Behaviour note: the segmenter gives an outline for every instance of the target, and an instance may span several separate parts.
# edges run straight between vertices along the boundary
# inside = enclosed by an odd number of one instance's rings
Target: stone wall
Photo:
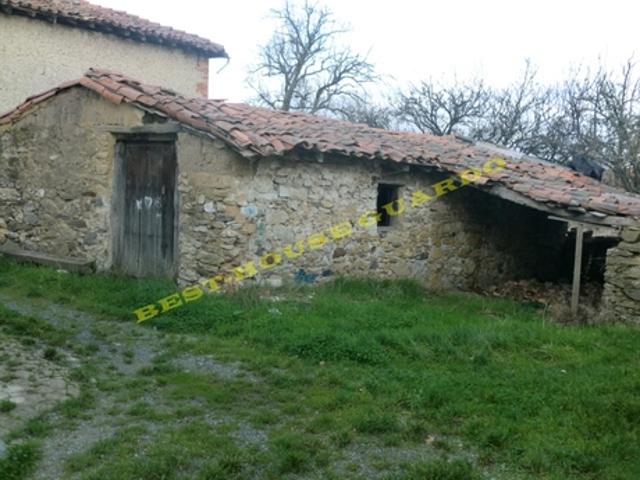
[[[562,245],[563,223],[548,221],[542,213],[507,202],[467,186],[419,207],[410,209],[412,192],[420,189],[432,194],[430,186],[446,176],[396,165],[328,156],[303,156],[248,160],[233,152],[221,141],[182,131],[177,138],[179,210],[179,282],[193,283],[253,261],[257,265],[261,257],[323,231],[330,240],[329,228],[343,221],[355,221],[365,212],[375,210],[379,183],[396,184],[407,208],[388,228],[354,226],[352,236],[311,249],[306,243],[305,254],[259,274],[256,278],[276,284],[291,279],[311,283],[341,275],[383,278],[412,277],[435,289],[474,289],[509,279],[548,276]],[[0,240],[4,238],[22,248],[51,254],[95,260],[100,271],[111,267],[111,205],[115,144],[111,129],[138,126],[153,120],[129,105],[116,106],[78,87],[50,99],[14,125],[0,130]]]
[[[410,208],[412,192],[419,189],[430,192],[430,185],[446,177],[422,171],[401,171],[371,162],[365,164],[342,158],[262,159],[252,164],[230,153],[223,144],[185,134],[180,139],[181,164],[180,191],[182,200],[181,221],[181,280],[187,284],[250,262],[258,266],[260,257],[270,252],[282,252],[283,247],[303,241],[315,232],[325,232],[328,239],[330,226],[346,220],[352,221],[354,234],[346,239],[328,242],[323,247],[312,250],[307,246],[304,254],[256,276],[277,284],[290,279],[312,282],[339,275],[368,276],[380,278],[409,277],[419,279],[432,288],[479,288],[508,279],[551,276],[561,250],[565,229],[563,224],[547,220],[544,214],[502,200],[466,186],[419,208]],[[407,209],[390,227],[357,227],[356,220],[365,212],[375,210],[379,183],[398,184]]]
[[[0,46],[0,112],[4,112],[23,102],[27,97],[50,89],[66,81],[78,79],[91,67],[96,67],[114,70],[142,80],[194,96],[207,96],[209,76],[208,60],[179,49],[126,39],[113,35],[11,15],[0,13],[0,30],[2,38]]]
[[[606,316],[605,320],[620,320],[640,323],[640,225],[633,228],[626,228],[622,233],[622,241],[615,247],[608,250],[607,257],[607,266],[605,274],[605,283],[603,295],[603,316]]]
[[[94,259],[101,270],[109,267],[110,259],[110,207],[115,139],[108,129],[109,125],[137,125],[142,123],[142,112],[126,106],[116,106],[81,88],[75,88],[49,100],[14,125],[0,127],[0,245],[10,243],[20,248],[61,256]]]

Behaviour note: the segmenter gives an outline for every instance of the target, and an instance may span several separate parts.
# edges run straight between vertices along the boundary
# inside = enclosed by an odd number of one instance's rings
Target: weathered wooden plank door
[[[121,219],[113,219],[120,222],[114,248],[114,266],[118,271],[139,277],[156,276],[173,276],[175,272],[175,209],[176,151],[174,142],[133,140],[119,142],[117,149],[120,165],[118,174],[122,177],[115,181],[123,195],[118,209]]]

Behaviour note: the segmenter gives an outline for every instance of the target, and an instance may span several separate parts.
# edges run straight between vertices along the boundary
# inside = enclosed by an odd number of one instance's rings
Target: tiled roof
[[[78,81],[68,83],[30,99],[12,111],[0,117],[0,125],[14,122],[35,105],[66,89],[80,85],[96,92],[114,103],[126,103],[170,118],[191,128],[223,140],[244,157],[278,156],[305,151],[349,156],[367,161],[382,160],[418,165],[445,172],[459,173],[471,167],[478,167],[497,155],[506,160],[506,168],[485,177],[479,186],[490,192],[533,207],[545,209],[578,220],[612,224],[620,217],[640,217],[640,197],[611,187],[564,167],[487,144],[475,143],[452,136],[441,137],[417,133],[389,131],[303,113],[285,112],[221,101],[184,97],[171,90],[143,84],[131,78],[115,73],[92,69]]]
[[[201,37],[158,24],[124,12],[111,9],[92,4],[84,0],[0,0],[0,11],[9,14],[18,14],[92,30],[97,30],[140,41],[154,43],[195,52],[209,58],[220,57],[227,57],[224,47]]]

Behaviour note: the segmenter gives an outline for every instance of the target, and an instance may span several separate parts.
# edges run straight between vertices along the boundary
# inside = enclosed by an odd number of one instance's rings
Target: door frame
[[[128,142],[146,142],[173,143],[175,151],[175,172],[173,180],[174,184],[173,209],[174,213],[173,224],[173,250],[172,254],[173,262],[169,274],[174,281],[178,274],[180,262],[179,255],[179,195],[178,186],[179,170],[177,136],[178,129],[171,126],[163,128],[161,134],[156,127],[150,125],[148,130],[144,127],[135,127],[131,129],[115,129],[111,132],[115,139],[112,185],[112,197],[110,219],[111,236],[110,265],[112,270],[118,272],[119,258],[124,246],[125,204],[126,189],[124,145]]]

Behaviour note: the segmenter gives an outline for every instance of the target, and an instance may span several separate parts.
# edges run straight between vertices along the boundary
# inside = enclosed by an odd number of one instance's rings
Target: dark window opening
[[[379,218],[377,223],[378,227],[387,227],[392,225],[393,215],[389,215],[389,209],[392,213],[399,207],[395,203],[399,198],[399,185],[382,184],[378,184],[377,211],[379,215]]]

